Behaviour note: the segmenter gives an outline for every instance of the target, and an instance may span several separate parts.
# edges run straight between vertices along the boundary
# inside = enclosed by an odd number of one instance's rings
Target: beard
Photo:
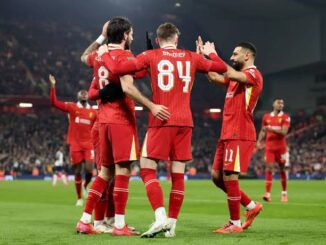
[[[242,70],[243,66],[243,64],[235,61],[233,63],[232,61],[232,66],[235,70],[240,71]]]
[[[79,101],[84,107],[87,103],[87,100],[84,100],[80,99]]]

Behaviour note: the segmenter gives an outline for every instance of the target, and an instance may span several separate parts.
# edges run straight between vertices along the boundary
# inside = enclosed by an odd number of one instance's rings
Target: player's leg
[[[164,128],[149,128],[145,137],[142,149],[142,156],[140,160],[140,165],[141,169],[140,171],[141,177],[145,186],[148,199],[155,214],[155,222],[151,225],[150,229],[142,234],[141,237],[147,238],[151,238],[155,236],[159,233],[164,232],[168,223],[165,207],[164,206],[163,191],[161,187],[157,178],[157,165],[159,161],[158,159],[164,160],[168,160],[169,153],[170,149],[170,135],[168,132],[164,132]]]
[[[265,194],[263,195],[263,199],[268,202],[270,202],[272,201],[271,196],[271,192],[273,177],[274,168],[275,158],[275,151],[265,150],[265,163],[266,161],[265,168]]]
[[[179,213],[180,212],[184,197],[184,180],[185,166],[186,162],[192,159],[191,145],[192,133],[192,127],[175,127],[168,130],[175,133],[174,134],[171,141],[172,148],[171,146],[170,159],[172,160],[171,175],[172,185],[170,194],[169,205],[169,210],[168,214],[170,227],[169,231],[165,232],[165,237],[172,237],[176,236],[176,225]]]
[[[216,187],[220,189],[224,192],[227,193],[223,178],[223,165],[225,156],[223,155],[225,154],[224,145],[223,141],[219,140],[217,144],[216,151],[213,164],[212,163],[211,177],[213,182],[216,186]],[[241,197],[240,204],[248,211],[249,211],[255,208],[256,204],[254,201],[252,201],[240,188]]]
[[[279,166],[280,172],[280,180],[282,188],[281,198],[281,202],[288,202],[287,189],[287,174],[285,169],[285,165],[287,160],[287,152],[280,152],[280,155],[278,159],[277,160]]]
[[[100,152],[101,156],[100,158],[102,162],[101,165],[101,169],[98,175],[90,187],[83,214],[80,220],[77,225],[76,229],[78,233],[93,234],[97,233],[91,224],[91,219],[92,213],[96,205],[99,201],[106,189],[109,181],[114,173],[113,155],[111,141],[110,142],[109,124],[100,124],[99,128],[100,136]]]
[[[170,225],[170,230],[165,232],[165,237],[175,237],[176,235],[176,225],[179,213],[180,213],[181,208],[184,198],[184,184],[185,162],[177,161],[172,161],[171,174],[171,179],[172,183],[169,201],[169,203],[168,220]]]
[[[58,179],[58,176],[56,172],[53,174],[53,182],[52,183],[53,187],[56,187]]]
[[[85,174],[85,178],[84,180],[83,187],[86,191],[88,185],[91,181],[93,176],[93,165],[94,167],[93,161],[89,160],[85,160],[85,166],[84,170]]]
[[[76,192],[77,196],[77,201],[76,206],[83,206],[82,191],[82,174],[81,176],[82,168],[82,164],[81,162],[79,163],[73,164],[74,179]]]

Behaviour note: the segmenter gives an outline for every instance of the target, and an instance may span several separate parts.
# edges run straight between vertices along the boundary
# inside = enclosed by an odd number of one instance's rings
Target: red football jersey
[[[243,71],[247,77],[247,83],[242,83],[228,80],[226,77],[227,87],[228,85],[225,101],[224,107],[222,124],[221,139],[232,139],[243,140],[256,141],[256,132],[253,120],[253,112],[257,103],[263,87],[263,79],[261,74],[255,66],[251,66],[243,70]]]
[[[136,125],[135,118],[134,101],[130,98],[124,95],[124,97],[113,102],[108,102],[104,104],[99,100],[99,123],[124,124],[131,124]],[[97,55],[97,52],[92,52],[88,57],[87,61],[89,66],[93,68],[93,79],[91,87],[92,87],[93,91],[101,89],[108,84],[112,82],[117,84],[121,87],[119,76],[112,73],[109,70],[104,64],[102,57]],[[112,44],[108,44],[109,52],[113,59],[119,61],[126,60],[134,58],[133,54],[129,51],[122,49],[120,45]]]
[[[64,102],[57,100],[54,88],[51,88],[50,98],[51,100],[51,104],[61,110],[68,113],[69,121],[69,125],[67,139],[67,143],[73,146],[80,146],[80,147],[92,149],[91,132],[92,127],[96,119],[97,115],[96,110],[92,109],[88,103],[86,107],[83,107],[81,103],[77,102],[77,103]]]
[[[290,127],[290,117],[286,114],[282,112],[281,112],[277,115],[274,114],[274,112],[270,112],[272,113],[267,113],[263,116],[262,127],[266,127],[267,126],[277,130],[281,130],[283,126],[284,127]],[[281,148],[286,149],[286,142],[285,135],[278,134],[273,132],[267,131],[266,136],[266,140],[265,145],[266,149],[270,149],[273,150]]]
[[[208,60],[193,52],[185,50],[176,49],[176,47],[172,45],[168,45],[159,49],[149,50],[142,53],[133,60],[129,62],[118,63],[114,70],[119,73],[123,73],[129,71],[134,71],[142,69],[150,68],[150,72],[152,91],[152,99],[153,103],[160,104],[166,106],[171,114],[169,121],[162,121],[155,118],[151,113],[149,116],[149,127],[166,126],[186,126],[193,127],[192,113],[190,107],[190,96],[195,77],[195,71],[206,72],[214,69],[217,71],[222,73],[226,71],[226,66],[221,60],[220,63]],[[107,64],[112,64],[108,57],[107,58],[104,53],[103,58]]]

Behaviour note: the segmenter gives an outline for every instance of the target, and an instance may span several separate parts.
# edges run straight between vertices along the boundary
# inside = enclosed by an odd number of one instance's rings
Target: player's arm
[[[152,113],[154,116],[160,120],[168,120],[170,116],[170,114],[167,107],[160,105],[155,104],[147,98],[141,94],[141,92],[134,86],[133,81],[133,77],[130,75],[125,75],[121,77],[120,78],[121,84],[123,92],[128,96],[137,102],[148,108]]]
[[[266,131],[272,132],[278,134],[285,136],[288,132],[289,128],[288,126],[284,125],[283,125],[281,129],[275,129],[269,126],[266,127]]]
[[[228,83],[227,82],[224,75],[219,74],[215,72],[208,72],[206,76],[210,82],[216,84],[220,84],[224,85]]]
[[[263,129],[265,128],[262,128],[259,133],[258,136],[258,137],[257,141],[256,146],[258,149],[262,149],[263,145],[263,141],[265,140],[266,134],[266,130]]]
[[[88,90],[88,98],[91,100],[96,100],[100,99],[99,94],[99,88],[97,87],[97,83],[96,79],[93,79],[91,84]]]
[[[85,64],[89,66],[90,65],[88,59],[89,54],[98,49],[104,42],[107,38],[107,30],[109,23],[109,21],[103,25],[103,26],[101,35],[89,46],[86,49],[83,53],[81,57],[81,61]]]
[[[133,73],[147,68],[146,55],[143,53],[137,56],[135,59],[127,60],[116,61],[112,59],[112,58],[109,54],[107,45],[103,45],[99,48],[98,52],[99,56],[102,56],[102,60],[104,61],[106,67],[113,73],[120,76]]]
[[[235,69],[228,65],[226,65],[227,68],[225,73],[224,75],[229,78],[229,80],[235,81],[237,82],[246,83],[250,82],[247,75],[244,72],[240,71],[236,71]],[[201,52],[209,57],[211,60],[218,61],[221,59],[218,57],[216,52],[214,43],[208,42],[206,42],[201,49]]]
[[[49,77],[50,84],[51,88],[50,93],[50,99],[51,105],[65,112],[68,112],[69,110],[69,109],[67,104],[63,102],[58,100],[56,96],[55,85],[56,81],[54,76],[50,74]]]

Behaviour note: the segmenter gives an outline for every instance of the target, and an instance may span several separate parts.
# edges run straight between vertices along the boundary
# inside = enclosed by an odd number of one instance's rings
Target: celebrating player
[[[91,140],[91,129],[96,119],[96,112],[87,102],[88,98],[87,91],[83,90],[79,91],[77,95],[78,101],[77,103],[59,101],[56,96],[55,89],[55,85],[56,81],[54,76],[50,75],[49,76],[51,87],[50,95],[51,105],[69,114],[69,124],[67,142],[70,146],[70,156],[74,171],[75,177],[75,184],[77,195],[77,201],[76,206],[83,206],[82,191],[82,179],[81,175],[83,162],[85,162],[85,178],[83,186],[85,190],[91,180],[93,167],[94,153]]]
[[[126,61],[113,60],[106,52],[102,57],[106,65],[111,72],[122,75],[149,68],[153,95],[152,99],[154,103],[162,104],[169,108],[171,115],[169,120],[159,120],[152,115],[149,116],[149,124],[147,133],[143,144],[140,163],[141,167],[141,177],[145,185],[147,196],[155,213],[155,221],[151,226],[149,230],[142,234],[142,237],[153,237],[157,234],[166,231],[165,237],[174,237],[177,219],[181,208],[184,197],[184,181],[185,163],[192,159],[191,146],[191,140],[193,124],[190,106],[190,97],[191,91],[194,81],[196,71],[204,72],[213,71],[224,73],[226,70],[226,66],[222,60],[215,54],[216,62],[210,61],[195,53],[190,51],[177,49],[178,40],[180,35],[178,28],[174,25],[170,23],[166,23],[159,26],[157,30],[157,42],[161,48],[144,52],[133,59]],[[171,161],[171,174],[172,186],[170,194],[168,219],[165,211],[162,190],[156,175],[157,167],[159,160]],[[106,51],[104,47],[100,47],[99,52]]]
[[[288,132],[290,125],[290,117],[283,112],[284,104],[283,99],[275,99],[273,103],[273,111],[270,113],[266,113],[263,117],[262,124],[262,128],[259,134],[257,144],[257,148],[260,149],[262,148],[264,139],[266,138],[265,143],[265,160],[266,164],[265,173],[265,188],[266,192],[263,196],[263,199],[268,202],[272,201],[270,192],[272,184],[274,168],[274,163],[277,163],[280,169],[280,179],[282,187],[281,200],[283,202],[288,202],[287,191],[287,176],[285,166],[288,161],[288,152],[285,137]]]
[[[227,92],[224,107],[221,136],[218,142],[212,169],[212,179],[216,186],[226,192],[227,196],[230,215],[230,221],[224,227],[214,230],[215,233],[239,233],[248,228],[262,209],[262,204],[253,202],[244,192],[240,190],[238,178],[240,173],[246,173],[255,144],[256,140],[256,134],[253,119],[253,113],[263,86],[263,80],[262,76],[254,64],[256,53],[256,49],[251,43],[240,43],[235,48],[230,59],[234,68],[228,66],[228,70],[223,76],[216,73],[208,73],[208,77],[211,82],[227,86]],[[197,44],[199,50],[206,55],[215,51],[214,44],[208,42],[203,46],[200,36],[197,42]],[[240,214],[240,203],[246,207],[246,220],[241,227]],[[215,59],[211,54],[209,57],[214,60]]]
[[[98,91],[98,98],[93,99],[101,98],[99,105],[99,125],[100,139],[101,169],[99,174],[91,187],[83,215],[77,225],[77,232],[90,234],[95,233],[94,229],[91,224],[91,215],[94,207],[101,197],[105,189],[108,182],[115,170],[114,199],[115,213],[113,235],[122,236],[129,236],[137,234],[125,224],[125,210],[128,197],[128,189],[131,163],[138,159],[138,140],[134,107],[134,102],[122,93],[116,92],[114,99],[112,96],[113,92],[112,87],[117,87],[126,94],[150,109],[155,117],[164,120],[169,119],[169,114],[165,107],[160,105],[156,105],[142,95],[133,84],[133,77],[129,75],[122,76],[120,77],[111,73],[105,66],[100,56],[94,52],[88,56],[87,62],[93,66],[94,70],[94,77],[91,87]],[[108,44],[107,48],[108,54],[118,60],[126,60],[134,58],[132,54],[128,49],[133,39],[133,32],[131,24],[126,18],[117,17],[111,20],[108,26]],[[141,73],[145,75],[146,71]]]

